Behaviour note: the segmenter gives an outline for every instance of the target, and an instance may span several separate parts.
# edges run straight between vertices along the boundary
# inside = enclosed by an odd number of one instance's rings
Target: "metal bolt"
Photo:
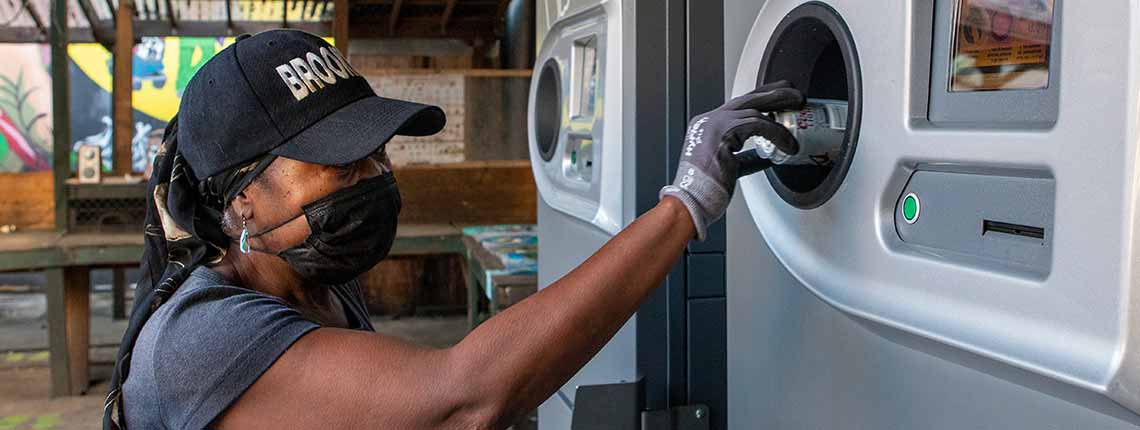
[[[705,415],[705,411],[702,409],[697,409],[695,412],[695,416],[699,421],[699,419],[703,419]]]

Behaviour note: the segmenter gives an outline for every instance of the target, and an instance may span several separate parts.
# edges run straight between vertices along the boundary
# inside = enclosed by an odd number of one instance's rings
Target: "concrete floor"
[[[112,321],[110,317],[110,293],[98,287],[92,295],[92,347],[90,355],[94,385],[86,396],[50,398],[50,373],[48,369],[47,332],[43,295],[36,287],[21,287],[8,285],[0,287],[0,430],[72,430],[101,428],[102,407],[116,346],[126,325],[125,321]],[[373,322],[378,331],[429,346],[446,347],[457,343],[466,333],[466,321],[464,316],[447,316],[443,317],[418,317],[395,320],[376,318]]]

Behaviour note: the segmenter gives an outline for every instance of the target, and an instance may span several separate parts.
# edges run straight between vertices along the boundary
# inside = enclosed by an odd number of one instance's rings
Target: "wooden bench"
[[[23,271],[44,271],[47,300],[52,396],[78,395],[85,393],[90,383],[88,353],[90,345],[90,270],[100,268],[117,268],[137,266],[143,254],[143,236],[139,234],[62,234],[54,232],[22,232],[0,235],[0,272]],[[390,255],[465,254],[459,228],[447,225],[409,225],[400,227]]]
[[[45,274],[45,291],[47,300],[48,326],[52,392],[53,396],[83,394],[89,385],[88,353],[90,330],[90,271],[95,268],[135,266],[139,264],[143,247],[143,236],[139,234],[62,234],[55,232],[22,232],[0,236],[0,271],[29,271],[42,270]]]

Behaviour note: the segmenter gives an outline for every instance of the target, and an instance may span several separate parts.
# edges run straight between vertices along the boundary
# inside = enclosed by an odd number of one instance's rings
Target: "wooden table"
[[[514,303],[536,292],[538,280],[536,274],[519,274],[504,270],[505,266],[499,257],[485,248],[474,237],[464,235],[462,240],[466,250],[465,258],[468,266],[467,280],[468,298],[467,319],[469,331],[473,329],[482,321],[479,310],[480,297],[486,297],[488,301],[488,315],[492,316]]]
[[[135,233],[92,233],[20,232],[0,236],[0,272],[42,270],[45,274],[45,289],[47,298],[52,396],[78,395],[85,393],[89,385],[90,307],[90,270],[97,268],[118,268],[139,265],[143,250],[143,235]],[[409,225],[399,227],[390,255],[416,255],[450,253],[465,254],[460,229],[449,225]]]

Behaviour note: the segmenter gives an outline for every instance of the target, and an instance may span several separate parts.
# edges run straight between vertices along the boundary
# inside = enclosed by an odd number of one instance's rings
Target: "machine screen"
[[[1054,0],[957,0],[955,18],[949,87],[951,92],[1040,89],[1048,87],[1049,77],[1049,59],[1052,35]]]

